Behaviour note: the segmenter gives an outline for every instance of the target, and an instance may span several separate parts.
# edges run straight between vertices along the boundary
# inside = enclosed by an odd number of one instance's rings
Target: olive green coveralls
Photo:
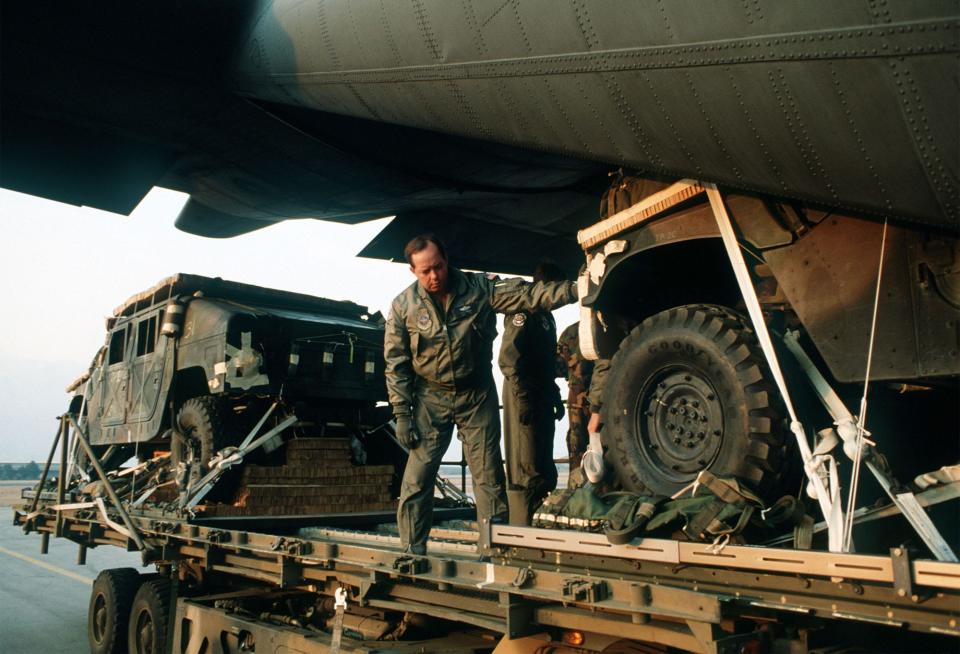
[[[503,419],[508,503],[511,525],[529,525],[534,511],[548,494],[556,488],[558,475],[553,456],[555,429],[554,409],[560,402],[560,392],[554,380],[556,373],[556,322],[548,311],[522,312],[505,316],[503,337],[498,363],[504,376],[503,399]]]
[[[416,281],[393,300],[386,324],[385,345],[386,379],[389,400],[397,414],[411,407],[414,425],[421,440],[419,446],[411,450],[403,476],[397,519],[404,550],[424,555],[432,518],[434,483],[455,424],[471,472],[479,520],[506,519],[503,465],[500,449],[500,425],[497,394],[492,375],[492,347],[496,334],[495,312],[510,313],[552,309],[578,301],[575,282],[541,282],[530,284],[521,279],[502,279],[479,273],[466,273],[450,267],[446,306],[440,307]]]

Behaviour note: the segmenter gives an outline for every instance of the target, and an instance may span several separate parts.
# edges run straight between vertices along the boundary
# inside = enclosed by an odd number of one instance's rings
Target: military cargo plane
[[[223,0],[210,2],[62,4],[5,4],[2,25],[2,101],[0,182],[5,188],[127,215],[154,184],[191,194],[175,224],[186,232],[226,238],[290,218],[315,218],[351,223],[394,214],[397,219],[362,252],[365,256],[393,258],[408,234],[426,229],[442,232],[459,264],[475,268],[529,273],[531,248],[549,251],[574,270],[583,258],[571,237],[594,219],[609,172],[621,166],[655,179],[697,178],[750,194],[956,230],[958,222],[958,14],[956,2],[717,1],[489,0],[472,2],[357,0]]]

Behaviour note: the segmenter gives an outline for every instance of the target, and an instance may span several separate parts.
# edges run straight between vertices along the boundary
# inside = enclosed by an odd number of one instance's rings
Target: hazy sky
[[[0,461],[44,460],[56,429],[55,417],[64,411],[70,398],[63,388],[86,369],[105,336],[104,319],[126,298],[177,272],[193,273],[337,299],[351,300],[386,314],[391,299],[413,280],[406,265],[354,257],[390,220],[384,219],[353,226],[310,220],[290,220],[232,239],[211,239],[185,234],[172,225],[187,196],[155,187],[129,217],[86,208],[78,208],[0,189],[0,276],[3,294],[0,327]],[[554,313],[560,330],[577,319],[576,307],[566,307]],[[565,456],[566,419],[557,425],[556,456]],[[458,459],[461,451],[455,438],[447,458]]]

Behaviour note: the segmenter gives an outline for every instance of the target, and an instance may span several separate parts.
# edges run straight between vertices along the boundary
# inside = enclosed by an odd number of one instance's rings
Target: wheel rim
[[[681,365],[672,365],[650,377],[638,396],[636,416],[639,451],[649,467],[671,482],[685,483],[693,480],[699,471],[710,466],[717,458],[723,444],[723,408],[713,386],[704,374],[693,368]]]
[[[108,611],[106,605],[106,600],[102,594],[98,594],[95,600],[92,614],[93,616],[93,635],[94,639],[97,643],[101,643],[105,640]]]
[[[140,611],[137,617],[136,628],[136,641],[138,654],[153,654],[154,650],[154,633],[152,617],[148,611]]]

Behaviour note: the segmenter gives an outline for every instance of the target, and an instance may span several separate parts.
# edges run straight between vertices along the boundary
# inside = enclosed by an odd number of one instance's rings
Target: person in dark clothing
[[[559,389],[554,381],[556,370],[556,322],[548,309],[530,310],[505,315],[503,339],[499,357],[499,366],[504,376],[503,399],[504,436],[507,474],[507,492],[510,524],[528,525],[534,511],[548,494],[556,488],[558,475],[553,456],[555,429],[554,421],[562,418],[565,412]],[[563,272],[553,264],[541,262],[534,273],[534,282],[555,282],[564,279]]]

